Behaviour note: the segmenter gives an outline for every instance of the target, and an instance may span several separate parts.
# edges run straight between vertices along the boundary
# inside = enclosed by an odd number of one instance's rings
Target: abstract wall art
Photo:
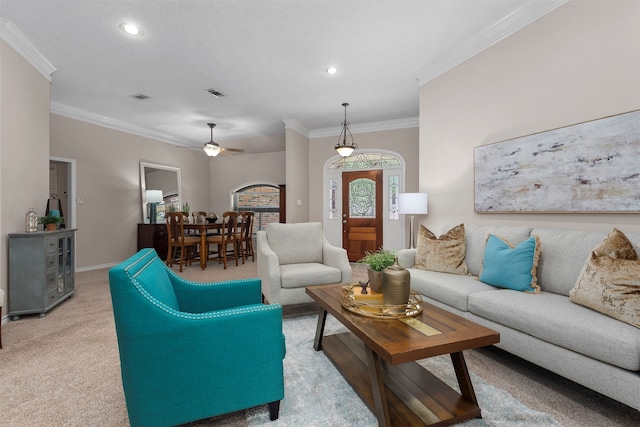
[[[479,213],[640,213],[640,110],[626,113],[474,148],[475,211]]]

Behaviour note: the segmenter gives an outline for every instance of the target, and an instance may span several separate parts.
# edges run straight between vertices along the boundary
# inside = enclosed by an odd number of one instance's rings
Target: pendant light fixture
[[[342,105],[345,110],[345,116],[344,120],[342,124],[342,129],[338,139],[338,144],[335,145],[334,148],[341,156],[346,157],[352,154],[354,150],[358,148],[350,131],[349,126],[350,123],[347,121],[346,114],[346,109],[349,104],[344,102]],[[351,144],[347,145],[347,133],[351,140]]]

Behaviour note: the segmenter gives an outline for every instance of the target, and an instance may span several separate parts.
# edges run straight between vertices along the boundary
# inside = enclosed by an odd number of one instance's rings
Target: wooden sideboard
[[[138,250],[145,248],[154,248],[162,260],[166,260],[168,249],[168,240],[166,224],[164,223],[150,224],[144,223],[138,223]]]

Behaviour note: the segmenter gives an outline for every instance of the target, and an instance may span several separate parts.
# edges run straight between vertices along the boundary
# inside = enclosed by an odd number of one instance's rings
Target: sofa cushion
[[[339,269],[322,264],[316,263],[300,263],[296,264],[281,265],[281,288],[296,288],[322,284],[340,283],[342,275]]]
[[[318,222],[312,222],[310,223],[297,223],[293,224],[271,223],[267,225],[266,233],[269,244],[275,253],[278,254],[279,265],[303,263],[323,263],[322,253],[323,243],[322,224]]]
[[[640,328],[640,261],[632,245],[623,233],[615,228],[601,244],[596,247],[586,261],[574,288],[570,292],[570,301],[579,304]]]
[[[494,234],[500,236],[515,245],[530,237],[531,227],[495,226],[469,224],[465,224],[465,231],[466,235],[465,238],[466,248],[465,261],[471,275],[479,276],[481,270],[486,241],[489,234]]]
[[[468,299],[469,295],[475,292],[494,290],[496,291],[499,289],[478,281],[475,276],[456,275],[413,268],[409,268],[411,279],[411,289],[427,297],[456,308],[461,311],[468,312]]]
[[[636,371],[640,370],[640,329],[606,316],[582,306],[572,303],[567,297],[547,292],[537,295],[505,289],[499,291],[477,292],[469,295],[469,311],[476,315],[559,346],[627,370]]]
[[[417,248],[415,258],[415,268],[434,271],[457,274],[469,274],[465,260],[465,255],[466,249],[464,224],[460,224],[439,237],[437,237],[428,229],[422,225],[419,227]]]
[[[540,251],[539,241],[536,236],[532,236],[514,247],[507,241],[491,233],[486,242],[482,271],[479,276],[479,281],[498,287],[534,293],[539,293],[541,288],[537,285],[536,272]]]
[[[574,286],[587,258],[593,249],[605,238],[607,233],[601,232],[595,232],[534,228],[530,233],[539,237],[541,245],[541,253],[537,271],[538,283],[542,291],[553,292],[561,295],[568,296],[570,291]]]

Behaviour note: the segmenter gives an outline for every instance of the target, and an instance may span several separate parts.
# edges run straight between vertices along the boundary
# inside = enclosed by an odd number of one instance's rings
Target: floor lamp
[[[398,201],[398,214],[410,214],[410,249],[415,248],[414,221],[414,216],[428,213],[428,193],[400,193]]]
[[[163,195],[162,190],[146,190],[145,195],[146,201],[149,205],[149,219],[151,224],[155,224],[157,221],[157,203],[163,202]]]

